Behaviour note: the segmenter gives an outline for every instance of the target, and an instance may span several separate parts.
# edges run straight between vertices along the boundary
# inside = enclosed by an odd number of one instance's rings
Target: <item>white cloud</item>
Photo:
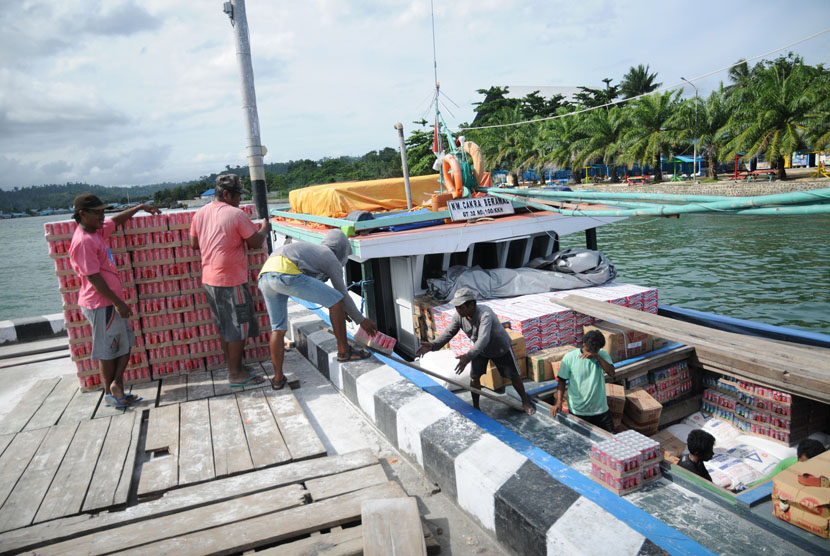
[[[0,71],[0,188],[92,179],[106,185],[192,180],[230,165],[245,164],[245,142],[233,30],[219,0],[31,0],[5,5],[0,14],[0,56],[5,61]],[[631,65],[648,64],[662,82],[671,83],[786,44],[819,29],[819,24],[784,27],[774,34],[756,32],[781,16],[779,5],[771,1],[758,2],[736,18],[723,16],[720,2],[700,0],[691,11],[688,4],[655,0],[622,4],[608,0],[577,3],[563,0],[434,0],[438,75],[442,91],[460,106],[447,102],[446,119],[451,126],[473,119],[472,103],[482,99],[474,90],[495,85],[601,86],[604,76],[618,81]],[[363,153],[398,143],[392,124],[400,120],[408,131],[425,112],[434,87],[430,0],[321,0],[283,3],[247,1],[247,9],[263,143],[269,148],[268,162]],[[828,62],[830,34],[795,48],[809,63]],[[802,13],[817,13],[823,2],[808,0],[799,8]],[[699,83],[702,94],[716,86],[723,75]]]

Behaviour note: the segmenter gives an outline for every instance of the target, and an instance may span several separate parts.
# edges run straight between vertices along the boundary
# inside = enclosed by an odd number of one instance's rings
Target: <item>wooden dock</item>
[[[102,392],[80,392],[75,376],[40,381],[28,391],[0,424],[0,555],[24,552],[102,554],[116,552],[155,554],[171,551],[187,554],[232,554],[258,548],[272,554],[317,553],[320,546],[332,547],[332,554],[361,554],[367,541],[383,550],[376,519],[367,531],[362,524],[363,502],[408,497],[397,483],[389,481],[378,459],[367,450],[327,457],[324,446],[290,388],[274,391],[267,387],[229,388],[226,371],[194,373],[134,386],[131,391],[145,398],[126,411],[104,406]],[[387,533],[411,543],[414,537],[432,553],[440,548],[420,521]]]

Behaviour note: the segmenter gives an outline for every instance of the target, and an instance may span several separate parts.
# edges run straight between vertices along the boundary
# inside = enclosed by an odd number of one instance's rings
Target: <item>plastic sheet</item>
[[[407,210],[405,180],[401,177],[377,180],[349,182],[315,185],[290,191],[289,200],[292,212],[338,218],[342,218],[355,211]],[[431,175],[410,177],[410,189],[413,206],[419,206],[430,202],[433,193],[440,190],[440,186],[437,173]]]

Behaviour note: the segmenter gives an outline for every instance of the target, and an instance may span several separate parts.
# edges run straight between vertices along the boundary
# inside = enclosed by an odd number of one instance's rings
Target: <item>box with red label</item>
[[[773,480],[772,500],[773,504],[773,515],[823,538],[830,538],[830,450],[805,462],[799,462],[775,476]]]

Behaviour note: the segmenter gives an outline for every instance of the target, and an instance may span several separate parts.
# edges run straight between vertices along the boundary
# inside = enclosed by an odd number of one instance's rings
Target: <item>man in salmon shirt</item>
[[[81,280],[81,286],[78,303],[93,329],[92,359],[100,361],[100,372],[106,400],[111,407],[125,408],[141,398],[125,393],[123,389],[123,374],[129,362],[130,350],[135,341],[127,319],[131,316],[131,309],[123,300],[122,285],[111,253],[105,242],[118,226],[124,223],[140,210],[153,214],[160,213],[159,209],[151,205],[137,205],[105,220],[104,211],[107,206],[94,194],[83,194],[75,197],[73,217],[79,225],[74,232],[69,249],[70,264]]]
[[[259,226],[251,221],[247,214],[238,208],[243,192],[238,176],[231,174],[217,176],[214,200],[201,208],[193,215],[190,231],[190,240],[192,249],[201,251],[202,271],[202,281],[221,339],[221,343],[229,371],[229,385],[238,387],[263,383],[265,378],[249,373],[243,366],[244,341],[259,336],[259,330],[248,282],[247,257],[246,248],[257,249],[261,247],[271,228],[269,220],[265,219]]]

